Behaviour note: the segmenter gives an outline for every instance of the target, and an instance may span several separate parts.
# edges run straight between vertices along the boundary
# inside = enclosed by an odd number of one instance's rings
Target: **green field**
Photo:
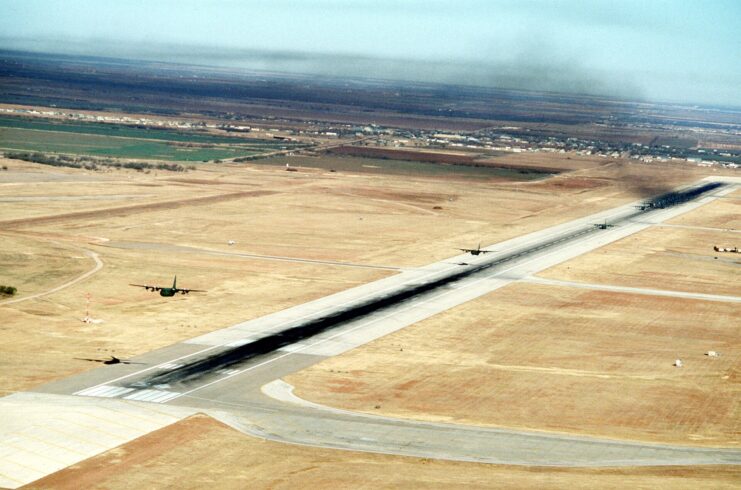
[[[106,157],[132,158],[191,162],[249,156],[296,146],[295,144],[244,138],[218,136],[178,131],[148,129],[109,124],[77,123],[15,117],[0,117],[0,149],[88,155]],[[191,143],[203,146],[190,147],[183,146]]]
[[[548,177],[553,174],[533,169],[515,169],[490,166],[477,166],[455,165],[413,161],[408,161],[348,156],[335,156],[323,155],[319,157],[284,156],[272,157],[253,161],[249,163],[283,166],[318,168],[328,170],[367,173],[425,176],[448,176],[458,178],[485,179],[502,179],[523,181],[540,179]]]

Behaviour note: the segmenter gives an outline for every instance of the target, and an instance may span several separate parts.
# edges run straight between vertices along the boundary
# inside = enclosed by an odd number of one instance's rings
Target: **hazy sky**
[[[220,0],[0,0],[0,47],[220,65],[244,68],[448,82],[513,88],[584,92],[644,99],[741,106],[741,0],[561,0],[446,0]]]

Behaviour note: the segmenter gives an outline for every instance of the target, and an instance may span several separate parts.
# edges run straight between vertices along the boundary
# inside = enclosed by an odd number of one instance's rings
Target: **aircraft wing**
[[[145,288],[146,289],[154,291],[158,291],[162,289],[162,287],[156,286],[147,285],[133,284],[129,284],[130,286],[141,287]]]
[[[475,249],[459,249],[457,250],[461,250],[461,251],[469,253],[475,251]]]
[[[192,292],[206,292],[206,290],[191,289],[183,288],[175,288],[173,289],[177,292],[183,292],[187,293]]]

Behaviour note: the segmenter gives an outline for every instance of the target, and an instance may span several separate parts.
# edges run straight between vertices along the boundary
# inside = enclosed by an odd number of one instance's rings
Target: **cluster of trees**
[[[11,296],[15,295],[17,291],[17,288],[10,286],[6,286],[0,285],[0,295],[4,295]]]
[[[99,170],[99,166],[132,169],[139,171],[150,170],[160,170],[176,172],[184,172],[187,170],[184,166],[174,163],[162,163],[154,164],[143,162],[121,162],[110,159],[98,159],[86,156],[70,156],[58,154],[53,154],[49,155],[38,152],[6,152],[4,157],[8,158],[61,167],[81,168],[94,171]]]
[[[61,167],[84,168],[88,170],[97,170],[96,161],[88,157],[71,157],[64,155],[48,155],[37,152],[6,152],[4,157],[8,158],[26,161],[48,165]]]
[[[113,163],[108,163],[102,164],[110,167],[119,168],[135,169],[136,171],[152,170],[152,169],[176,172],[184,172],[188,169],[182,165],[174,163],[164,163],[152,164],[144,162],[115,162]]]

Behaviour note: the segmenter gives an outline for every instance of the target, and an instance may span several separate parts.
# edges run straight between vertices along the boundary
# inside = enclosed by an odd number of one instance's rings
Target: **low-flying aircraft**
[[[646,201],[638,205],[634,206],[638,209],[642,211],[654,209],[664,209],[667,204],[663,201]]]
[[[617,225],[607,223],[606,219],[604,223],[597,223],[593,224],[596,228],[601,229],[607,229],[615,226]]]
[[[480,244],[480,242],[478,246],[476,249],[470,249],[460,248],[461,251],[469,253],[472,255],[476,256],[480,254],[490,253],[494,251],[486,250],[482,250]]]
[[[166,297],[170,297],[174,296],[178,293],[183,294],[187,294],[190,292],[205,292],[204,290],[200,290],[183,288],[178,288],[176,285],[176,276],[175,276],[172,287],[167,287],[147,285],[134,284],[130,284],[131,286],[142,287],[152,292],[159,291],[160,296]]]
[[[107,365],[120,364],[144,364],[142,363],[125,360],[122,360],[112,355],[110,359],[103,359],[81,358],[76,358],[74,359],[95,362],[99,362]]]

